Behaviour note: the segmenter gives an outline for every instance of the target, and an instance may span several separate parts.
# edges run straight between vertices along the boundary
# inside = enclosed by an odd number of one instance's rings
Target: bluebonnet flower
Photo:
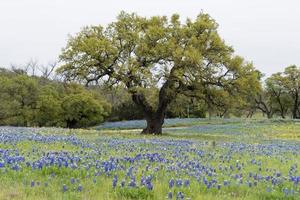
[[[185,180],[184,185],[185,187],[189,187],[190,185],[190,181],[189,180]]]
[[[117,184],[118,178],[116,174],[113,179],[112,186],[113,184],[113,188],[115,188]]]
[[[281,175],[280,171],[279,173],[278,171],[276,174],[277,177],[280,177]]]
[[[79,185],[77,189],[77,191],[81,192],[83,188],[82,185]]]
[[[75,183],[75,179],[73,177],[70,179],[70,183],[73,184]]]
[[[67,187],[64,183],[63,188],[63,192],[66,192],[67,191]]]
[[[177,179],[176,181],[176,185],[177,187],[181,187],[182,185],[183,184],[181,179]]]
[[[229,181],[225,180],[224,181],[224,186],[228,186],[229,185]]]
[[[66,167],[68,167],[68,162],[66,160],[64,163],[65,168]]]
[[[144,175],[141,177],[141,183],[139,184],[144,185],[145,185],[146,181]]]
[[[151,182],[147,182],[146,185],[147,189],[149,190],[153,190],[153,186]]]
[[[136,187],[136,183],[134,178],[131,178],[131,181],[130,181],[128,186],[131,187]]]
[[[176,196],[176,200],[183,200],[184,198],[184,194],[182,192],[178,192]]]
[[[125,185],[125,180],[122,180],[120,185],[122,186],[120,187],[124,187]]]
[[[170,179],[169,182],[169,188],[172,188],[175,184],[175,180],[174,179]]]

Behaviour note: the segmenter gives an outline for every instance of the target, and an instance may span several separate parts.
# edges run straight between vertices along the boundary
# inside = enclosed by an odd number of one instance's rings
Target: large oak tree
[[[251,63],[245,62],[243,58],[234,55],[233,48],[225,44],[217,32],[218,24],[207,14],[201,12],[195,20],[188,19],[182,24],[177,13],[169,19],[164,16],[156,16],[147,18],[132,14],[121,12],[116,21],[110,24],[105,28],[101,26],[91,26],[83,28],[81,32],[70,38],[60,57],[63,64],[58,71],[69,81],[79,81],[86,84],[95,84],[123,85],[131,95],[133,101],[142,109],[148,126],[141,133],[161,134],[167,107],[179,94],[195,96],[213,100],[212,92],[225,91],[232,96],[249,92],[250,87],[252,92],[260,87],[256,72]],[[149,97],[153,99],[153,92],[156,96],[156,101],[149,101]]]

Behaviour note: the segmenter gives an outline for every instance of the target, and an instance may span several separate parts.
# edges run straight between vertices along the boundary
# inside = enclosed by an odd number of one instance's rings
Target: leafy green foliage
[[[299,110],[300,104],[300,68],[294,65],[285,68],[284,72],[275,73],[265,81],[265,87],[256,101],[257,103],[257,107],[263,112],[267,114],[269,118],[273,116],[273,114],[277,114],[283,118],[289,115],[293,118],[300,118],[300,108]]]
[[[64,120],[62,118],[63,111],[61,105],[62,102],[61,97],[54,87],[48,86],[44,86],[46,87],[41,88],[40,94],[37,102],[36,113],[36,123],[40,126],[65,126]]]
[[[26,126],[48,126],[71,127],[76,128],[81,127],[85,127],[101,123],[109,114],[110,110],[110,105],[106,102],[102,96],[92,91],[88,91],[79,85],[64,85],[61,83],[37,77],[32,77],[25,75],[21,75],[6,71],[2,71],[0,74],[0,99],[1,103],[0,108],[0,124],[3,125]]]
[[[37,82],[35,79],[31,79],[24,75],[9,77],[1,76],[1,97],[2,101],[1,106],[1,120],[9,124],[14,125],[29,126],[34,124],[32,124],[34,117],[34,112],[33,108],[36,106],[38,86],[37,87]]]
[[[103,121],[105,116],[104,113],[104,109],[99,102],[98,102],[90,95],[88,95],[84,93],[78,93],[80,94],[75,94],[69,95],[64,98],[62,102],[63,115],[68,127],[72,128],[85,127],[89,126],[96,125]]]

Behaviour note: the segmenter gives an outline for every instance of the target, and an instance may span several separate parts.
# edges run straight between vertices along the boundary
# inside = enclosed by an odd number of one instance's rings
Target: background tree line
[[[275,116],[278,116],[282,118],[286,118],[287,117],[295,119],[299,119],[300,117],[300,68],[294,65],[285,68],[284,72],[279,72],[272,75],[268,78],[262,83],[263,89],[260,91],[255,99],[253,110],[257,109],[264,113],[269,119]]]
[[[51,63],[46,66],[40,66],[36,60],[31,60],[23,66],[12,65],[10,68],[0,68],[0,125],[25,126],[51,126],[77,128],[97,125],[106,120],[113,121],[126,120],[143,119],[143,114],[141,109],[132,102],[129,94],[124,88],[118,87],[93,86],[87,87],[77,83],[65,83],[54,73],[55,63]],[[181,117],[205,117],[205,110],[203,104],[196,100],[191,100],[183,97],[177,99],[176,102],[169,107],[167,116],[170,118]],[[186,105],[186,101],[191,102]]]
[[[86,127],[96,125],[104,121],[114,121],[144,119],[143,111],[137,105],[132,102],[130,94],[123,87],[89,86],[88,88],[76,83],[69,84],[63,82],[58,79],[48,76],[45,77],[41,72],[39,76],[34,75],[28,70],[14,66],[10,69],[0,68],[0,125],[28,126],[49,126],[70,127],[74,128],[79,127]],[[268,118],[277,117],[298,119],[300,116],[300,101],[299,97],[300,87],[300,68],[293,65],[288,67],[282,72],[276,73],[264,80],[260,77],[261,88],[256,92],[256,96],[246,96],[242,98],[234,98],[221,92],[216,92],[213,96],[211,104],[207,103],[210,100],[198,96],[190,97],[179,95],[169,106],[166,113],[166,118],[185,118],[192,117],[196,118],[215,117],[251,117],[257,113],[261,112]]]
[[[110,114],[110,105],[99,93],[89,90],[78,84],[67,84],[47,78],[27,74],[26,70],[20,69],[7,70],[1,67],[0,72],[0,125],[27,126],[52,126],[76,128],[96,125],[102,122]]]

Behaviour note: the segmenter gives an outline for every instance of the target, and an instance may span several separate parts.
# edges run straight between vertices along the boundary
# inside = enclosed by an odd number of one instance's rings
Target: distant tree
[[[39,70],[41,74],[41,78],[42,77],[46,79],[51,79],[54,74],[55,70],[55,69],[57,66],[57,62],[55,61],[51,62],[50,62],[46,65],[42,65],[38,66],[38,70]]]
[[[283,85],[284,83],[284,86],[290,95],[292,99],[292,117],[295,119],[299,119],[300,117],[300,109],[299,111],[300,103],[300,68],[294,65],[293,65],[286,68],[283,74],[284,80]]]
[[[115,105],[112,106],[112,113],[110,117],[108,118],[112,121],[116,121],[131,120],[143,119],[143,113],[141,109],[129,99],[124,101],[119,104]]]
[[[189,95],[218,89],[227,91],[231,96],[236,95],[248,87],[255,89],[259,84],[256,72],[250,63],[245,62],[243,58],[234,55],[234,50],[221,39],[217,31],[218,25],[208,14],[202,13],[193,21],[188,18],[185,24],[181,23],[177,14],[173,15],[169,21],[166,17],[157,16],[149,18],[140,17],[135,14],[129,14],[122,12],[118,17],[116,22],[109,24],[105,30],[102,26],[86,27],[74,37],[70,38],[60,57],[63,64],[58,70],[68,81],[77,81],[87,84],[100,84],[104,83],[109,85],[120,84],[124,86],[130,94],[134,103],[142,109],[148,126],[141,132],[147,134],[161,134],[167,108],[178,94]],[[147,95],[157,87],[155,102],[151,102],[152,96]]]
[[[279,113],[279,115],[283,118],[285,118],[291,105],[291,99],[286,88],[284,86],[283,82],[284,80],[280,73],[275,73],[277,74],[274,74],[266,80],[266,91],[268,96],[270,96],[270,103],[273,104],[273,112],[275,113]]]
[[[283,118],[285,118],[291,112],[291,117],[295,119],[300,118],[300,68],[294,65],[285,68],[284,72],[279,72],[274,74],[266,79],[263,91],[257,96],[256,100],[256,104],[257,108],[267,115],[269,119],[275,114],[277,114]]]
[[[24,75],[28,75],[35,76],[37,75],[36,72],[38,70],[39,66],[38,61],[37,59],[33,59],[31,58],[25,65],[21,65],[11,64],[11,70],[15,73]]]
[[[169,118],[178,118],[176,117],[183,118],[205,118],[206,114],[206,106],[203,100],[199,98],[191,97],[180,94],[178,94],[175,100],[171,102],[166,111],[166,116]]]

